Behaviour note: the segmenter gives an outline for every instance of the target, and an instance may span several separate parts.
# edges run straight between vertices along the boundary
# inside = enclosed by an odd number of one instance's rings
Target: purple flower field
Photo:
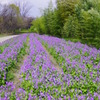
[[[15,38],[8,40],[1,44],[0,45],[2,47],[3,47],[2,51],[0,54],[0,100],[100,100],[100,50],[95,49],[97,48],[92,48],[86,45],[84,45],[80,43],[75,43],[58,38],[44,35],[32,34],[24,34]],[[17,62],[23,58],[20,57],[25,56],[26,53],[27,53],[27,57],[24,59],[23,63],[20,67],[20,74],[21,76],[20,81],[21,85],[17,88],[16,87],[13,80],[8,80],[8,74],[10,78],[10,76],[9,72],[11,69],[16,67]],[[48,53],[53,57],[59,66],[58,70],[62,70],[59,72],[56,67],[52,62],[48,54]],[[25,53],[26,46],[24,45],[27,45],[28,52]],[[45,49],[46,47],[47,51]],[[26,41],[29,40],[28,42]]]

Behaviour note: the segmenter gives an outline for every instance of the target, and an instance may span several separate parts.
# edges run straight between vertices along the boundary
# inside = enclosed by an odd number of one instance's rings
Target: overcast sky
[[[50,1],[51,0],[0,0],[1,5],[2,4],[6,4],[13,3],[17,1],[18,3],[18,1],[21,2],[27,2],[29,6],[30,4],[32,7],[31,11],[30,11],[29,15],[32,16],[36,17],[41,15],[40,9],[43,9],[49,6],[48,5]],[[52,2],[55,8],[56,2],[55,4],[56,0],[52,0]]]

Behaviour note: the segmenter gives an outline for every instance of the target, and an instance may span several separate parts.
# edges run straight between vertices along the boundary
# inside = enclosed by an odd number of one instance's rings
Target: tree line
[[[90,38],[94,39],[95,38],[100,37],[100,0],[57,0],[56,3],[56,8],[53,8],[53,6],[51,2],[48,7],[49,8],[44,9],[43,12],[42,16],[34,20],[33,19],[32,25],[30,29],[31,32],[36,32],[42,34],[46,34],[60,37],[69,38],[82,38],[80,39],[86,38]]]
[[[27,3],[19,4],[21,3],[16,3],[14,4],[6,4],[4,5],[0,4],[0,33],[13,33],[17,30],[26,29],[30,28],[31,24],[31,22],[32,22],[34,18],[30,17],[28,17],[28,12],[30,11],[31,7],[32,6],[28,6]]]

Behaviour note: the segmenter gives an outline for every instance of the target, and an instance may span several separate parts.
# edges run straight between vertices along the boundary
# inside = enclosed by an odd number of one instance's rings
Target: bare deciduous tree
[[[28,2],[16,2],[15,4],[19,7],[21,16],[23,17],[27,17],[29,13],[32,8],[32,4],[31,6]]]
[[[6,32],[13,32],[17,29],[25,28],[29,28],[31,24],[31,23],[34,18],[28,17],[28,14],[30,10],[32,7],[33,6],[29,6],[27,2],[19,3],[20,2],[12,4],[6,5],[1,5],[0,3],[0,33],[3,32],[3,33]]]

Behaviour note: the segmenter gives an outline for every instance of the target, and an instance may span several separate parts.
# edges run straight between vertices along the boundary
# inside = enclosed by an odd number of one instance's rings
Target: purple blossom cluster
[[[30,98],[39,98],[37,99],[42,100],[44,97],[44,99],[48,99],[49,100],[54,99],[54,95],[56,99],[57,97],[57,96],[61,91],[58,92],[57,85],[60,89],[62,85],[63,87],[63,83],[61,79],[62,72],[61,74],[57,73],[56,69],[52,63],[51,62],[47,54],[42,45],[37,39],[38,38],[35,38],[33,34],[31,35],[30,36],[30,52],[28,57],[24,62],[24,64],[21,68],[21,72],[23,76],[22,81],[22,89],[23,87],[25,91],[26,90],[29,93],[29,100],[31,100]],[[55,94],[57,92],[59,93],[57,94]],[[59,96],[58,97],[59,99]]]
[[[15,38],[18,38],[16,37],[9,39],[3,42],[0,42],[0,55],[4,50],[4,49],[10,45],[11,46],[13,41],[14,41]]]
[[[95,94],[97,95],[100,100],[100,50],[95,49],[97,48],[92,48],[86,45],[82,44],[78,42],[79,43],[74,43],[69,41],[67,42],[63,39],[58,39],[60,38],[53,37],[42,35],[36,35],[38,34],[34,35],[39,39],[52,55],[53,56],[54,56],[60,67],[63,68],[64,73],[66,74],[70,74],[71,76],[70,80],[69,80],[71,87],[75,91],[80,91],[80,93],[79,94],[84,96],[84,94],[87,98],[91,97],[95,98],[94,95]]]
[[[1,86],[0,87],[0,100],[25,100],[23,99],[27,100],[25,98],[27,95],[26,91],[24,89],[20,88],[19,87],[17,91],[13,82],[6,82],[6,84]],[[31,98],[31,100],[32,100],[32,99]]]
[[[15,61],[16,63],[17,59],[17,56],[20,51],[21,47],[22,49],[24,45],[23,45],[27,38],[27,34],[22,35],[15,38],[17,39],[14,38],[14,41],[11,42],[11,40],[6,40],[9,41],[10,41],[10,43],[8,47],[6,47],[2,53],[1,55],[0,53],[0,85],[4,84],[6,79],[7,72],[8,72],[11,66],[9,65],[13,64],[11,63]]]
[[[14,87],[13,82],[6,82],[5,87],[3,84],[0,88],[0,100],[10,100],[10,98],[14,89],[15,89],[15,85]]]

